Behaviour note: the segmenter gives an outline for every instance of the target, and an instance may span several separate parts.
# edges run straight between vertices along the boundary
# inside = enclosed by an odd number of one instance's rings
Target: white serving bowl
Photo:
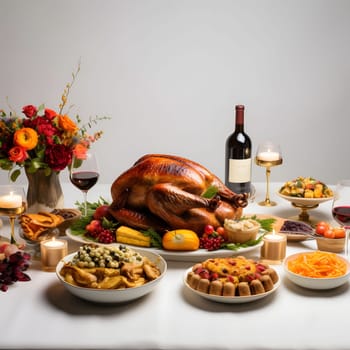
[[[137,249],[133,249],[149,259],[158,266],[162,274],[155,280],[148,282],[141,286],[137,287],[122,289],[102,289],[88,288],[72,285],[65,281],[63,277],[59,273],[65,263],[71,261],[76,253],[69,254],[58,263],[56,267],[56,275],[65,288],[74,295],[80,298],[90,301],[100,303],[119,303],[128,302],[139,298],[151,292],[159,283],[165,275],[167,268],[167,262],[159,255],[145,250]]]
[[[313,253],[311,252],[303,252],[294,254],[287,257],[284,261],[284,270],[288,279],[294,283],[300,286],[305,288],[317,290],[321,290],[332,289],[340,286],[348,282],[350,275],[350,263],[344,258],[338,255],[337,256],[345,262],[347,266],[347,270],[345,274],[339,277],[323,278],[317,278],[307,277],[291,272],[288,268],[288,262],[296,258],[302,254]]]

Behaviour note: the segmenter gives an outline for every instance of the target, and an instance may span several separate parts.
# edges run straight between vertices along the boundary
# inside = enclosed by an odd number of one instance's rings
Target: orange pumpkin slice
[[[198,235],[194,231],[185,229],[177,229],[179,230],[174,230],[166,232],[163,236],[162,241],[163,248],[167,250],[184,251],[193,251],[199,249],[200,241]]]

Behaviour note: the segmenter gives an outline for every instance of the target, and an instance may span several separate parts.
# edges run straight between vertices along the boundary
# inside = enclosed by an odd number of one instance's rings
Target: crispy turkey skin
[[[136,161],[133,166],[120,175],[113,183],[111,187],[112,203],[110,207],[110,212],[119,223],[140,229],[153,228],[158,231],[183,228],[192,229],[200,235],[207,224],[211,224],[215,227],[222,226],[225,218],[233,219],[242,216],[242,210],[247,204],[247,194],[236,194],[226,187],[220,179],[200,164],[182,157],[172,155],[156,154],[148,154]],[[214,186],[217,190],[216,196],[210,199],[202,197],[208,188]]]

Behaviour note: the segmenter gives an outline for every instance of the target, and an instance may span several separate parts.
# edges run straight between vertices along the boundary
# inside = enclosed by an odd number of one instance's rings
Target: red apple
[[[99,232],[103,229],[102,224],[100,220],[94,219],[96,220],[92,220],[86,227],[86,230],[90,233]]]
[[[109,215],[109,211],[108,213],[109,207],[108,205],[102,205],[97,208],[96,209],[93,215],[94,219],[98,220],[102,220],[104,217],[108,217]]]

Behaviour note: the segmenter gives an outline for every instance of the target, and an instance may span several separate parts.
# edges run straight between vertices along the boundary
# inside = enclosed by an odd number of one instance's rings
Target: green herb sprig
[[[100,197],[98,201],[94,202],[87,202],[87,215],[81,217],[72,224],[70,228],[72,235],[80,236],[85,235],[86,231],[86,226],[94,219],[93,216],[97,208],[103,205],[110,205],[104,198]],[[106,218],[103,218],[102,225],[105,228],[115,228],[118,224]],[[75,204],[78,210],[82,212],[84,211],[84,204],[77,201]]]
[[[273,226],[276,221],[276,219],[271,217],[271,218],[260,219],[255,215],[254,215],[250,217],[241,217],[240,220],[252,219],[260,223],[261,227],[264,231],[270,232],[273,230]]]
[[[152,228],[150,228],[146,230],[142,230],[141,233],[146,236],[151,238],[151,246],[157,248],[162,248],[162,238],[159,233],[158,233]]]
[[[262,241],[263,238],[266,233],[264,233],[261,235],[256,239],[247,241],[248,242],[242,243],[226,243],[222,244],[221,248],[226,249],[233,250],[235,251],[241,248],[244,248],[257,245],[258,244]]]

